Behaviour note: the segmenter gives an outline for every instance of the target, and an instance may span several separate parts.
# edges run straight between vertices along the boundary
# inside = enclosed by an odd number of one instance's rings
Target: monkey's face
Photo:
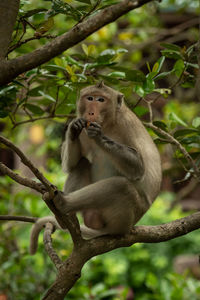
[[[102,125],[103,125],[104,121],[106,120],[110,105],[109,100],[106,96],[101,94],[91,93],[85,95],[81,97],[79,101],[78,108],[81,118],[82,116],[88,122],[96,122]]]
[[[111,88],[101,84],[101,86],[95,85],[97,86],[90,86],[82,90],[80,96],[77,107],[79,117],[83,117],[88,122],[98,122],[101,126],[105,127],[110,124],[115,122],[116,112],[119,107],[119,103],[118,99],[119,97],[119,93]]]

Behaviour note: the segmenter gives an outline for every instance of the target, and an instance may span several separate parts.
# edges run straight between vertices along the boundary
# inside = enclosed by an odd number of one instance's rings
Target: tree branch
[[[66,33],[56,38],[52,41],[48,43],[44,46],[28,54],[21,56],[9,61],[5,61],[1,63],[0,68],[0,85],[3,85],[9,82],[13,79],[18,75],[22,73],[38,66],[48,61],[59,54],[82,41],[90,35],[104,26],[116,20],[120,17],[128,12],[141,6],[153,0],[124,0],[116,4],[106,8],[94,15],[85,20],[81,23],[79,23]]]
[[[24,165],[26,165],[40,181],[40,182],[44,184],[44,186],[48,189],[46,190],[51,190],[52,185],[43,175],[32,163],[24,154],[21,150],[10,141],[5,138],[2,136],[0,136],[0,142],[7,146],[8,147],[16,153],[20,158]],[[13,173],[16,174],[10,170],[9,173],[6,173],[8,175],[12,178],[9,174]],[[15,176],[15,178],[14,180],[18,182]],[[5,167],[4,170],[6,170]],[[7,166],[6,168],[8,169]],[[8,170],[6,171],[8,172]],[[27,178],[26,180],[28,180]]]
[[[34,217],[21,216],[5,215],[0,215],[0,221],[20,221],[25,222],[34,223],[36,222],[38,218]]]
[[[47,292],[43,299],[44,300],[53,300],[51,299],[63,300],[68,291],[71,289],[80,276],[83,265],[91,258],[97,255],[122,247],[128,247],[132,245],[132,244],[144,242],[145,243],[157,243],[167,241],[186,234],[190,232],[200,228],[200,211],[191,215],[169,223],[155,226],[138,226],[134,227],[130,234],[123,236],[114,237],[110,236],[99,237],[94,239],[84,241],[80,248],[74,249],[70,257],[65,261],[63,266],[59,271],[57,278],[55,282],[52,286]]]
[[[15,181],[20,184],[35,190],[39,192],[40,193],[44,193],[44,191],[41,185],[41,184],[38,183],[30,179],[26,178],[25,178],[14,172],[1,162],[0,163],[0,172],[1,170],[2,174],[7,175]]]

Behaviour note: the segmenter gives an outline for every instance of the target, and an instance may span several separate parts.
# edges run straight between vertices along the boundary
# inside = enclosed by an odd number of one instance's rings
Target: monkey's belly
[[[98,211],[94,209],[90,209],[90,210],[85,211],[82,213],[84,221],[84,224],[88,227],[92,229],[102,229],[104,226],[105,225],[103,219],[101,215]]]

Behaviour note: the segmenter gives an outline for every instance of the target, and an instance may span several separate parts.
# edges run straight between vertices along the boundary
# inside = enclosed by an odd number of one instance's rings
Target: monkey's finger
[[[91,137],[100,136],[101,134],[101,130],[94,128],[96,129],[88,129],[87,132],[88,136]]]
[[[84,126],[83,125],[81,121],[79,120],[77,120],[74,124],[74,126],[75,130],[80,131],[82,130]]]
[[[90,125],[92,127],[101,129],[101,125],[96,122],[91,122]]]
[[[101,128],[97,127],[95,127],[89,126],[87,129],[88,132],[99,132],[100,133],[101,132]]]
[[[80,125],[81,123],[82,128],[85,127],[86,127],[87,122],[84,118],[80,118],[77,120]]]

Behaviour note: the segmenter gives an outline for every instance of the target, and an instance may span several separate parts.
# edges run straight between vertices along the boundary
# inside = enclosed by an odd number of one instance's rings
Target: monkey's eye
[[[104,98],[103,97],[99,97],[98,99],[97,97],[97,101],[102,102],[104,102]]]
[[[92,101],[93,101],[93,97],[92,96],[88,96],[87,99],[87,100]]]

